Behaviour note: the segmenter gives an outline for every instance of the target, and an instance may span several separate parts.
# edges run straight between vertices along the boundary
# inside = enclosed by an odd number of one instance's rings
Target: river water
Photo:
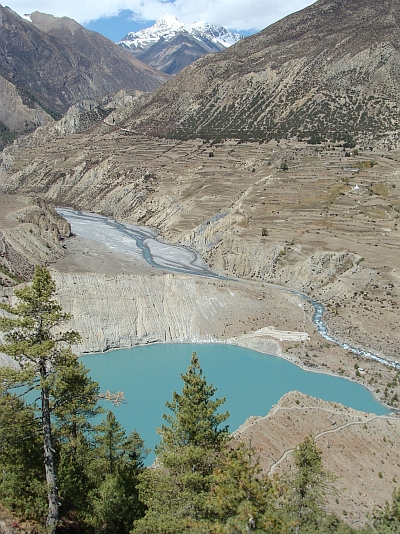
[[[196,253],[184,247],[164,243],[156,238],[157,234],[152,230],[145,227],[118,223],[114,220],[95,214],[85,213],[75,210],[63,208],[57,208],[57,212],[67,220],[71,225],[72,232],[79,236],[99,242],[105,245],[113,252],[123,254],[134,259],[144,259],[149,265],[171,271],[193,275],[198,275],[216,278],[224,278],[211,271],[200,256]]]

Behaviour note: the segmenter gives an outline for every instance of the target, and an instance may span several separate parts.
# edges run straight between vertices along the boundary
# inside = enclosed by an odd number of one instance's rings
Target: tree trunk
[[[43,433],[44,455],[44,461],[46,478],[48,489],[48,514],[46,522],[46,526],[48,534],[53,534],[55,531],[58,523],[59,515],[59,502],[55,468],[54,453],[52,446],[50,411],[49,395],[47,389],[43,387],[41,396],[42,404],[42,425]]]

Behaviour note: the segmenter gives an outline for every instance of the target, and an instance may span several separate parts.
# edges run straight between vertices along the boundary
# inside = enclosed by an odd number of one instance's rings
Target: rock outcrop
[[[19,280],[29,280],[33,272],[35,265],[52,263],[61,257],[65,252],[62,246],[63,240],[71,235],[70,225],[57,214],[55,210],[40,199],[23,201],[3,194],[0,198],[1,212],[0,218],[1,222],[0,229],[0,285],[12,285]]]
[[[53,122],[53,118],[40,106],[38,102],[29,101],[23,91],[0,75],[0,92],[1,96],[0,109],[0,149],[7,143],[19,134],[28,133],[36,128]]]

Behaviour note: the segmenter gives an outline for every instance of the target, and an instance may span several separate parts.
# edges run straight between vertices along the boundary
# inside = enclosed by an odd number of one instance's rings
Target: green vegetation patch
[[[363,161],[362,161],[355,163],[354,167],[356,167],[360,169],[361,170],[365,169],[372,168],[376,165],[377,165],[377,162],[373,160],[365,160]]]
[[[41,102],[36,96],[30,93],[26,90],[20,87],[16,87],[19,95],[24,105],[31,109],[35,109],[37,104],[48,114],[56,121],[62,119],[62,114],[58,111],[51,108],[46,104]]]
[[[4,274],[5,275],[15,281],[16,284],[22,283],[24,281],[16,275],[12,273],[5,267],[0,265],[0,273]]]
[[[12,131],[1,121],[0,122],[0,147],[9,144],[11,144],[18,135],[17,133]]]

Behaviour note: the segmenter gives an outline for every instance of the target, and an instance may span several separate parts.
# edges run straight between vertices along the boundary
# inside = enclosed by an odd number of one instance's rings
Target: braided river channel
[[[106,403],[106,409],[112,409],[128,432],[136,428],[151,450],[159,440],[155,429],[163,423],[162,414],[166,413],[165,402],[171,399],[173,391],[181,391],[183,383],[179,374],[185,373],[190,361],[192,352],[196,351],[207,380],[217,388],[217,398],[226,397],[226,402],[222,407],[230,412],[229,427],[233,431],[251,415],[264,416],[285,393],[296,390],[315,397],[343,404],[361,411],[372,412],[379,415],[387,413],[387,409],[376,400],[368,389],[347,379],[304,370],[286,360],[235,346],[215,343],[211,344],[156,344],[82,356],[82,361],[90,370],[91,377],[100,383],[101,390],[124,391],[126,402],[118,408]],[[143,259],[154,267],[181,273],[227,279],[212,272],[196,253],[181,246],[169,245],[158,240],[155,233],[148,228],[121,224],[107,218],[60,207],[58,212],[70,222],[73,232],[79,236],[100,242],[112,251]],[[323,306],[306,295],[294,292],[311,303],[314,308],[313,320],[321,335],[348,350],[384,363],[390,363],[366,350],[358,349],[331,336],[323,320]],[[148,461],[152,460],[154,456],[150,454]]]

